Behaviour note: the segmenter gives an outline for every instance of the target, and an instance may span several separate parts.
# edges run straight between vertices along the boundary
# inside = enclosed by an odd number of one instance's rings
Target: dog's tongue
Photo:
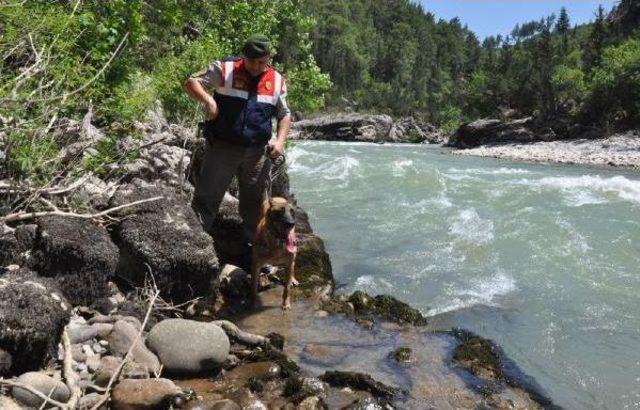
[[[297,252],[296,239],[295,229],[291,228],[288,233],[286,240],[286,249],[289,253],[294,254]]]

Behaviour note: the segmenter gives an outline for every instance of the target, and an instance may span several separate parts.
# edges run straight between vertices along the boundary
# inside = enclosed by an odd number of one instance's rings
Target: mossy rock
[[[463,337],[460,343],[454,351],[453,358],[460,366],[468,370],[474,375],[495,380],[500,380],[504,379],[500,364],[500,360],[492,342],[479,336],[474,336],[468,335],[467,337]]]
[[[401,324],[411,324],[417,326],[423,326],[427,325],[427,319],[416,309],[405,303],[400,301],[389,295],[380,295],[373,297],[361,291],[354,291],[347,299],[335,298],[325,302],[322,308],[327,311],[333,313],[342,313],[358,321],[376,316],[386,320]]]
[[[412,349],[408,347],[400,347],[394,351],[390,353],[390,357],[397,362],[402,363],[407,363],[411,361],[412,355]]]
[[[301,290],[308,293],[320,287],[327,285],[333,286],[334,283],[330,258],[325,249],[324,243],[321,238],[313,234],[298,234],[298,251],[296,257],[296,262],[295,275],[300,285]]]

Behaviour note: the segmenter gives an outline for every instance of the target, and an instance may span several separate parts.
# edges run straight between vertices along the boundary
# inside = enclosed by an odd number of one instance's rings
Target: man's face
[[[270,55],[268,55],[258,58],[245,58],[245,67],[248,72],[254,77],[259,75],[265,71],[271,59]]]

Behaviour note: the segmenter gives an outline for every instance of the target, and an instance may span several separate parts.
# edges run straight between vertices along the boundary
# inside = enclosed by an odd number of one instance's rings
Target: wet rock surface
[[[151,410],[161,408],[168,405],[171,399],[183,393],[171,380],[160,378],[155,379],[138,380],[127,379],[120,382],[115,388],[112,394],[112,403],[115,410]]]

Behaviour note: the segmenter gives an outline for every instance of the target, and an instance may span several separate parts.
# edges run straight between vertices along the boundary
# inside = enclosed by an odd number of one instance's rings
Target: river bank
[[[5,202],[27,206],[4,214],[0,246],[0,385],[1,408],[40,407],[44,401],[58,408],[137,410],[156,408],[227,409],[424,408],[425,404],[441,408],[476,408],[483,405],[498,408],[539,408],[553,406],[539,387],[523,374],[492,342],[464,331],[432,332],[421,313],[392,297],[361,294],[335,296],[331,261],[321,238],[314,233],[305,210],[296,205],[298,244],[296,302],[292,312],[284,314],[279,305],[282,278],[274,270],[262,276],[262,306],[257,310],[249,309],[249,276],[234,264],[246,266],[247,249],[241,242],[242,232],[236,189],[232,186],[224,200],[212,232],[204,232],[189,204],[204,142],[195,138],[195,133],[156,116],[150,122],[137,124],[141,137],[123,139],[117,149],[139,149],[138,158],[111,164],[106,175],[79,174],[39,191],[22,182],[5,179],[0,186]],[[87,121],[67,127],[60,155],[66,157],[87,155],[106,135]],[[272,191],[296,204],[286,168],[276,171]]]
[[[488,144],[472,148],[454,149],[450,152],[454,155],[465,155],[498,158],[513,160],[535,162],[551,162],[555,163],[633,168],[640,168],[640,133],[636,131],[612,135],[606,138],[541,141],[524,143],[519,142]]]

